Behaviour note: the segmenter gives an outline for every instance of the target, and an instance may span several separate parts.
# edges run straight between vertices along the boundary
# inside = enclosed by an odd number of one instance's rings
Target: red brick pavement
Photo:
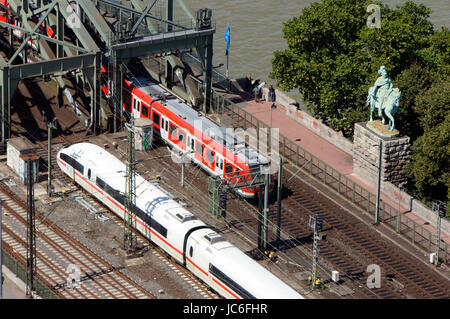
[[[300,146],[318,158],[360,185],[372,193],[376,195],[376,185],[369,185],[361,180],[353,174],[353,159],[351,155],[343,151],[286,115],[283,107],[276,103],[277,108],[272,110],[272,127],[279,129],[281,134],[295,142]],[[269,125],[271,118],[271,107],[272,102],[264,101],[257,103],[253,100],[244,101],[236,103],[255,117]],[[412,212],[408,212],[409,208],[401,207],[401,211],[408,213],[404,214],[435,234],[435,228],[427,222]],[[381,199],[393,207],[398,207],[398,203],[389,197],[382,194]],[[450,244],[450,235],[441,230],[441,239]]]

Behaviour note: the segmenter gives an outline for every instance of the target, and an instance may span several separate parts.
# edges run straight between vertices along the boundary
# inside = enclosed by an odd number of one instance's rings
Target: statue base
[[[365,181],[374,185],[377,183],[379,159],[379,143],[381,139],[381,180],[390,182],[396,185],[400,183],[406,182],[406,176],[403,171],[403,167],[408,161],[410,153],[410,138],[406,136],[385,137],[371,130],[368,124],[376,121],[371,122],[355,123],[353,149],[353,173]]]
[[[382,124],[381,120],[375,120],[367,123],[366,127],[375,133],[383,137],[387,137],[391,138],[392,137],[396,137],[400,135],[400,132],[396,129],[392,130],[394,131],[389,131],[388,126],[389,125],[386,125]]]

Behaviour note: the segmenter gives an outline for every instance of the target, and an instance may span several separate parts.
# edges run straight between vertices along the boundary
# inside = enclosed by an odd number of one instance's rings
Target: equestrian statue
[[[384,66],[381,66],[378,72],[379,76],[375,83],[373,87],[368,90],[368,94],[366,102],[366,106],[370,106],[370,122],[374,121],[373,120],[373,112],[375,108],[378,108],[378,116],[382,118],[382,124],[385,125],[385,118],[383,113],[388,117],[389,121],[388,127],[389,131],[393,131],[395,127],[394,114],[399,110],[399,106],[401,97],[401,93],[398,88],[394,88],[390,79]]]

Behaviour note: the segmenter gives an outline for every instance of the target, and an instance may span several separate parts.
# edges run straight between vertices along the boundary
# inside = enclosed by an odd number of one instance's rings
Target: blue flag
[[[226,51],[226,55],[228,55],[230,47],[230,26],[228,26],[225,32],[224,37],[227,43]]]

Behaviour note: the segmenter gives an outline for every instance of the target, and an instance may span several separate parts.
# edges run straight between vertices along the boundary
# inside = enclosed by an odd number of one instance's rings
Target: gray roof
[[[245,145],[245,141],[232,132],[235,130],[232,128],[226,128],[218,125],[209,119],[205,117],[200,113],[178,98],[165,90],[162,87],[146,78],[139,77],[133,79],[133,84],[147,95],[160,100],[159,102],[169,109],[172,112],[176,114],[214,140],[221,145],[225,147],[236,155],[241,159],[253,165],[265,164],[269,162],[267,158],[259,154],[252,148]]]

